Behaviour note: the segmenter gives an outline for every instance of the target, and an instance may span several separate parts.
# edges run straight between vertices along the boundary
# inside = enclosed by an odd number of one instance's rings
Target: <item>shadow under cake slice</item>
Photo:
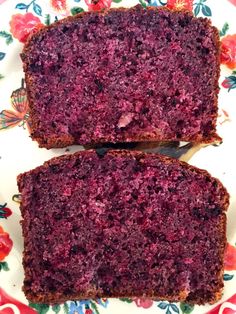
[[[30,109],[31,138],[39,142],[40,147],[52,148],[76,144],[89,144],[111,142],[169,141],[212,142],[220,139],[216,132],[217,106],[219,67],[219,37],[217,29],[212,26],[209,19],[195,18],[190,12],[169,10],[165,8],[143,8],[139,5],[130,9],[113,9],[103,12],[91,12],[69,17],[40,30],[29,39],[24,48],[22,55]]]
[[[70,300],[103,297],[141,297],[174,301],[184,301],[198,304],[213,303],[220,299],[223,287],[223,258],[226,242],[226,218],[225,214],[229,201],[229,195],[218,179],[211,177],[206,171],[198,169],[183,162],[162,156],[132,151],[109,151],[105,154],[98,154],[93,149],[70,155],[54,158],[38,168],[18,176],[19,191],[22,195],[21,209],[24,244],[23,262],[25,274],[23,289],[28,300],[35,303],[58,303]]]

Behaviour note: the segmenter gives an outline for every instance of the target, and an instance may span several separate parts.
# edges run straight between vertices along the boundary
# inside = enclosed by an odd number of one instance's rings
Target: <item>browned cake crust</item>
[[[90,15],[92,12],[83,12],[73,16],[67,17],[48,26],[46,26],[32,33],[26,43],[22,53],[23,67],[25,75],[26,86],[29,104],[29,121],[31,129],[31,138],[39,143],[39,147],[44,147],[48,149],[64,147],[75,144],[85,144],[80,142],[72,135],[68,133],[60,136],[52,134],[50,136],[46,135],[38,135],[39,118],[34,105],[32,86],[32,79],[27,67],[27,58],[28,52],[32,44],[32,40],[47,32],[48,30],[56,28],[60,25],[66,25],[66,23],[80,19],[83,19],[86,15]],[[220,42],[219,33],[216,27],[213,27],[210,20],[205,18],[194,18],[192,12],[181,10],[186,14],[192,17],[192,20],[201,20],[208,21],[208,26],[212,27],[215,36],[215,41],[217,45],[217,70],[214,76],[213,93],[214,91],[214,103],[212,107],[216,114],[212,115],[212,132],[205,138],[200,134],[198,134],[189,138],[188,134],[180,138],[181,141],[201,143],[208,143],[219,142],[223,139],[216,133],[216,127],[218,107],[218,97],[219,89],[218,82],[220,74]],[[148,132],[138,135],[133,135],[129,137],[125,137],[120,140],[110,140],[109,134],[106,136],[102,137],[97,141],[91,140],[88,144],[94,144],[112,142],[114,143],[119,142],[140,142],[144,141],[148,142],[159,141],[169,141],[176,140],[176,138],[169,139],[164,137],[159,131],[151,131],[153,132]],[[106,16],[109,12],[116,11],[136,10],[136,6],[132,8],[118,8],[106,10],[98,13]],[[147,7],[146,10],[164,10],[176,12],[180,10],[169,9],[165,7],[158,8],[154,7]]]
[[[26,219],[21,221],[24,239],[23,265],[24,265],[25,276],[23,290],[28,300],[37,303],[48,303],[52,304],[57,303],[61,303],[69,300],[90,299],[112,297],[112,298],[137,297],[137,295],[131,293],[128,295],[120,293],[119,295],[115,294],[111,291],[107,294],[96,289],[90,289],[85,294],[69,293],[65,295],[57,292],[48,292],[47,295],[38,293],[40,294],[35,295],[28,286],[28,284],[32,278],[31,273],[32,270],[30,265],[32,256],[30,248],[30,239],[26,225],[27,224]],[[219,260],[218,262],[222,270],[219,275],[219,280],[221,283],[219,290],[215,292],[207,299],[199,293],[190,294],[184,290],[179,292],[179,294],[174,296],[167,293],[164,297],[159,295],[158,291],[151,290],[143,296],[140,290],[140,297],[142,297],[159,300],[178,301],[183,301],[196,304],[213,303],[217,302],[222,297],[223,281],[223,271],[224,253],[226,245],[226,216],[224,212],[227,210],[229,203],[229,195],[227,191],[219,180],[214,178],[218,185],[221,192],[222,210],[218,227],[219,234],[222,234],[222,241],[220,244]],[[132,156],[140,160],[144,159],[148,156],[156,157],[165,163],[183,167],[189,172],[200,174],[206,178],[212,180],[211,176],[207,171],[199,169],[184,162],[160,155],[150,154],[146,154],[142,152],[134,151],[108,151],[106,155],[125,157]],[[44,163],[44,165],[37,168],[26,173],[19,175],[17,179],[20,193],[26,176],[35,175],[42,169],[49,168],[53,165],[60,163],[65,163],[70,160],[71,155],[62,156],[54,158]],[[76,156],[90,154],[94,150],[87,150],[89,151],[84,151],[73,154],[73,158],[76,158]],[[19,206],[23,217],[25,216],[25,208],[24,202]]]

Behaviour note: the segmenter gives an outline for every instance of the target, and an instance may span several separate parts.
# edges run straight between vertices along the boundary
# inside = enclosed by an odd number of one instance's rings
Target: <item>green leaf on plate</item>
[[[225,36],[227,32],[229,29],[229,24],[226,22],[225,22],[222,28],[219,33],[221,37],[222,36]]]
[[[147,4],[146,4],[145,0],[139,0],[139,3],[143,6],[141,7],[147,8]]]
[[[165,309],[170,305],[168,303],[164,302],[160,302],[158,305],[159,308],[163,310]]]
[[[17,9],[24,10],[28,8],[28,5],[27,5],[23,3],[18,3],[15,8]]]
[[[224,274],[223,279],[224,281],[228,281],[232,279],[233,279],[234,275],[232,274],[233,275],[228,274]]]
[[[45,304],[41,304],[29,303],[29,306],[37,310],[38,312],[38,314],[46,314],[49,310],[50,306],[49,308],[49,305]]]
[[[131,303],[134,301],[132,299],[128,298],[119,298],[119,300],[127,303]]]
[[[1,52],[0,53],[0,61],[3,60],[6,54],[7,53]]]
[[[57,314],[58,313],[60,312],[61,308],[61,307],[59,304],[57,305],[52,306],[52,308],[53,312]]]
[[[236,76],[232,75],[228,77],[226,77],[226,79],[228,86],[228,91],[229,91],[236,88]]]
[[[111,0],[115,3],[119,3],[123,0]]]
[[[202,13],[203,15],[208,17],[211,16],[212,16],[212,14],[211,10],[209,6],[203,4],[202,7]]]
[[[44,21],[45,25],[48,25],[46,26],[50,25],[50,14],[46,14],[45,17]]]
[[[5,31],[0,31],[0,37],[4,38],[6,40],[6,44],[8,45],[13,42],[13,38],[11,34]]]
[[[170,303],[170,306],[172,310],[176,313],[179,313],[179,310],[177,306],[175,305],[177,304]]]
[[[63,308],[64,314],[68,314],[69,312],[69,307],[67,303],[64,303]]]
[[[80,7],[73,7],[71,10],[71,14],[74,15],[78,14],[79,13],[84,12],[84,9]]]
[[[0,79],[3,79],[4,77],[1,73],[0,75]]]
[[[8,263],[6,262],[0,262],[0,270],[9,271]]]
[[[194,305],[190,305],[186,303],[182,303],[181,301],[180,306],[180,308],[183,314],[190,314],[194,309]]]
[[[194,15],[197,16],[198,16],[198,15],[200,11],[201,4],[199,3],[197,4],[196,5],[194,9]]]
[[[96,304],[94,303],[96,302],[91,301],[90,304],[95,313],[95,314],[99,314],[99,311]]]

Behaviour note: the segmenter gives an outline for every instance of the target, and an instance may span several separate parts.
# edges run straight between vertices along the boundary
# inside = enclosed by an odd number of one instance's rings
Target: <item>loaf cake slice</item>
[[[22,195],[21,211],[23,218],[22,224],[24,240],[23,262],[25,274],[23,290],[29,301],[39,303],[57,303],[72,299],[81,299],[103,297],[142,297],[200,304],[216,302],[221,296],[223,285],[223,258],[226,241],[226,217],[224,213],[228,206],[229,198],[227,191],[218,180],[212,177],[205,171],[168,157],[132,151],[109,151],[104,155],[90,150],[52,159],[41,166],[18,177],[19,190]]]
[[[73,17],[69,17],[42,29],[33,35],[26,44],[22,54],[30,111],[31,137],[38,141],[42,148],[62,147],[73,144],[89,144],[109,142],[164,141],[177,140],[208,143],[220,139],[216,133],[217,105],[219,66],[219,37],[217,29],[211,25],[211,20],[193,17],[192,13],[185,11],[174,11],[163,8],[150,8],[144,9],[139,5],[130,9],[113,9],[108,11],[83,13]]]

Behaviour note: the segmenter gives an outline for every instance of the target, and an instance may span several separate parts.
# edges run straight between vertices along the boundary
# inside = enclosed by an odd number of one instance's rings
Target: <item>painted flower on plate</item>
[[[229,76],[224,79],[221,85],[229,91],[232,89],[235,89],[236,87],[236,71],[233,71],[232,75]]]
[[[227,89],[231,88],[231,82],[228,78],[224,78],[226,79],[222,82],[221,86],[222,84],[222,88],[223,87]]]
[[[66,0],[51,0],[50,3],[52,8],[55,10],[60,12],[61,11],[65,11],[67,7],[66,2]]]
[[[231,69],[232,69],[236,68],[236,34],[232,35],[228,35],[224,37],[221,41],[222,46],[221,47],[221,63],[224,64]]]
[[[13,244],[13,243],[8,233],[4,231],[2,227],[0,225],[0,261],[2,261],[4,260],[6,256],[8,256],[12,248]]]
[[[133,301],[136,303],[137,307],[141,307],[145,309],[146,309],[150,308],[153,304],[153,301],[149,299],[141,298],[133,298]]]
[[[110,8],[112,1],[113,0],[85,0],[85,2],[88,7],[89,11],[101,11],[99,10]]]
[[[0,313],[3,314],[11,314],[15,313],[22,314],[36,314],[39,312],[37,312],[33,309],[32,309],[28,306],[15,299],[12,296],[8,295],[0,286]]]
[[[10,30],[13,36],[13,37],[17,38],[20,42],[25,43],[28,37],[31,32],[42,27],[43,25],[38,17],[34,16],[33,14],[28,12],[29,13],[23,14],[18,14],[12,15],[10,22]]]
[[[236,270],[236,247],[235,247],[228,243],[226,249],[224,263],[224,269],[228,271],[235,270]]]
[[[0,218],[4,218],[6,219],[13,214],[12,213],[12,212],[10,208],[6,207],[7,205],[6,203],[2,205],[0,205]]]
[[[171,9],[180,9],[178,10],[186,9],[192,11],[193,7],[193,0],[168,0],[167,3],[167,7]]]
[[[221,314],[219,313],[228,314],[235,314],[236,312],[235,313],[236,298],[236,294],[235,294],[229,298],[222,303],[219,304],[215,307],[209,311],[208,311],[204,314]]]
[[[228,0],[229,2],[236,6],[236,0]]]

